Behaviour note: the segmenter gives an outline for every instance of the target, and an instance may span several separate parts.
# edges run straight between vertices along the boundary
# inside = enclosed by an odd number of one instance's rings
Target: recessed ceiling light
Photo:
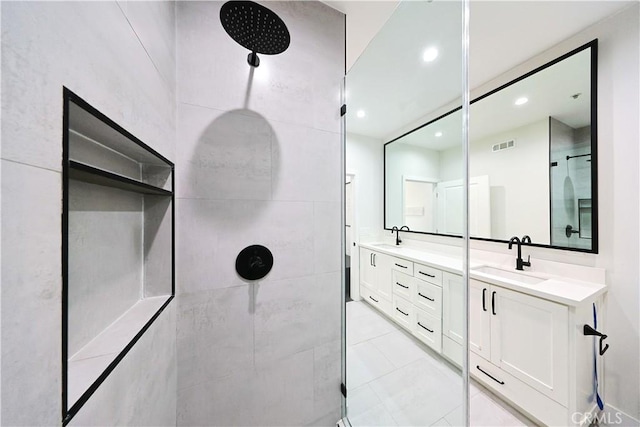
[[[435,137],[440,137],[444,134],[440,131],[439,131],[435,133]]]
[[[359,110],[356,112],[356,116],[359,118],[363,118],[367,115],[366,114],[364,110]]]
[[[528,102],[528,98],[524,97],[517,98],[514,104],[517,106],[523,105]]]
[[[426,62],[430,62],[434,61],[437,57],[439,53],[437,49],[435,47],[431,47],[427,49],[426,49],[423,54],[423,60]]]

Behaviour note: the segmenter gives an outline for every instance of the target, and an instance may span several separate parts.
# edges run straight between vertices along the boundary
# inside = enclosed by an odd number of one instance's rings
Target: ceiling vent
[[[508,141],[496,144],[495,143],[492,147],[492,152],[496,152],[512,148],[516,147],[515,146],[515,140],[510,140]]]

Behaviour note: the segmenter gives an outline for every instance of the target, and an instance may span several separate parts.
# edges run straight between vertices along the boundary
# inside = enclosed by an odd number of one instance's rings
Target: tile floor
[[[367,304],[360,301],[347,302],[347,353],[348,417],[354,427],[375,426],[462,426],[462,402],[461,379],[454,366],[450,364]],[[471,384],[471,426],[529,426],[534,424],[479,385]]]

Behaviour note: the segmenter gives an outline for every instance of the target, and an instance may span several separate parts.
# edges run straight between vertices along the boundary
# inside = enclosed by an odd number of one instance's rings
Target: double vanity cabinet
[[[606,288],[604,284],[561,278],[541,273],[523,273],[471,263],[469,289],[469,370],[472,377],[534,419],[546,425],[581,425],[595,408],[593,393],[594,359],[600,367],[602,357],[594,357],[594,338],[582,335],[584,324],[593,326],[593,304],[600,308]],[[456,365],[462,365],[464,320],[463,305],[463,284],[460,260],[411,248],[396,248],[385,243],[360,246],[360,289],[361,297],[431,348]]]
[[[361,285],[360,289],[361,297],[409,331],[417,338],[437,352],[441,352],[442,340],[442,271],[401,258],[370,250],[360,247],[360,253]]]

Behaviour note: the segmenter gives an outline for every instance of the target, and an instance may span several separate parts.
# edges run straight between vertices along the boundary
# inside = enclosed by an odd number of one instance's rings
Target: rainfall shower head
[[[257,67],[260,63],[257,53],[272,55],[283,53],[290,45],[290,34],[284,22],[271,10],[252,1],[229,1],[222,5],[220,12],[220,19],[223,27],[230,37],[242,46],[251,51],[248,57],[248,61],[251,66]]]

